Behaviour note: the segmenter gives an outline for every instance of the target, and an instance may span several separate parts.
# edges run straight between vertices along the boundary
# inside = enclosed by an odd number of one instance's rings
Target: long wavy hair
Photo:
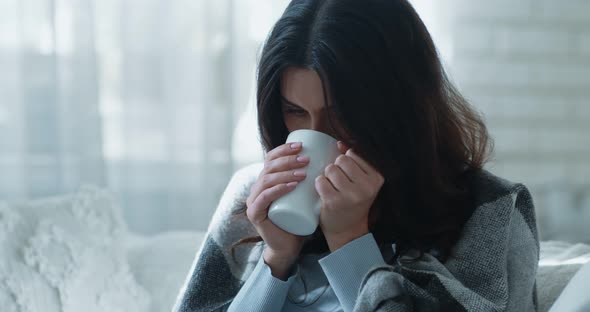
[[[280,80],[283,70],[291,66],[312,69],[320,76],[324,90],[326,106],[330,96],[334,109],[329,118],[331,125],[334,118],[346,128],[346,133],[338,133],[339,137],[382,174],[385,181],[369,212],[370,230],[380,246],[396,243],[398,255],[410,249],[419,250],[421,255],[432,248],[436,248],[444,262],[459,237],[462,228],[475,207],[469,185],[470,176],[482,169],[490,154],[493,145],[481,116],[466,100],[451,83],[444,71],[432,39],[424,24],[409,2],[404,0],[293,0],[276,23],[264,44],[257,71],[257,104],[259,129],[266,153],[284,143],[289,135],[282,116],[280,97]],[[320,253],[329,251],[320,227],[306,240],[301,254]],[[232,253],[238,245],[263,241],[261,236],[242,238],[232,246]],[[245,213],[246,207],[233,213]]]

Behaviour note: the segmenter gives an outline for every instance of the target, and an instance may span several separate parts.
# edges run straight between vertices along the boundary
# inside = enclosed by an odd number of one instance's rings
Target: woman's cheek
[[[289,132],[295,131],[296,130],[305,128],[302,122],[296,118],[292,118],[294,117],[288,115],[284,115],[284,121],[287,128]]]

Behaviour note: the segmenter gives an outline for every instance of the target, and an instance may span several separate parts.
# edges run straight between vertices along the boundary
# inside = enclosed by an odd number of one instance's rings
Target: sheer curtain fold
[[[105,126],[111,140],[105,142],[105,155],[109,164],[109,185],[118,190],[129,224],[143,232],[155,232],[170,229],[205,229],[216,199],[233,168],[229,149],[232,103],[228,93],[218,92],[227,62],[228,41],[213,46],[214,38],[227,33],[228,18],[227,10],[221,5],[229,1],[215,1],[219,7],[210,6],[213,1],[169,1],[159,0],[141,1],[97,1],[102,31],[99,35],[101,63],[103,81],[112,83],[101,88],[106,97],[101,101]]]
[[[233,86],[241,81],[250,86],[253,76],[245,70],[237,70],[243,77],[234,77],[233,66],[240,61],[236,55],[233,0],[170,1],[166,0],[3,0],[0,4],[0,123],[0,199],[9,201],[43,197],[76,191],[83,184],[99,185],[111,189],[123,210],[130,229],[142,233],[154,233],[166,230],[202,230],[206,228],[220,195],[235,168],[232,156],[232,136],[241,101],[237,101]]]
[[[96,62],[93,35],[93,20],[88,3],[80,2],[71,3],[77,7],[69,12],[68,19],[62,19],[64,2],[59,1],[4,1],[0,13],[1,26],[0,43],[0,62],[3,66],[0,81],[0,114],[1,150],[0,163],[2,175],[0,190],[2,199],[35,198],[74,190],[83,182],[105,185],[105,175],[99,114],[97,109],[98,101]]]

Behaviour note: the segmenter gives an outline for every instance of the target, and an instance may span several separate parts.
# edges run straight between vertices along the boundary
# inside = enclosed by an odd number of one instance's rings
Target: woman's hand
[[[328,165],[324,170],[324,174],[315,179],[315,187],[322,201],[320,216],[320,226],[331,251],[336,250],[347,243],[368,233],[369,233],[368,217],[370,208],[384,182],[382,175],[352,150],[339,141],[338,146],[341,153],[333,164]]]
[[[256,181],[251,188],[247,203],[247,217],[253,225],[266,244],[264,252],[264,257],[267,264],[274,263],[279,267],[278,272],[286,270],[298,257],[304,242],[304,237],[289,233],[276,226],[268,217],[268,210],[271,203],[280,197],[293,190],[299,182],[305,179],[305,172],[304,168],[310,160],[307,156],[301,159],[298,154],[301,150],[301,145],[286,143],[277,147],[266,154],[264,168]]]

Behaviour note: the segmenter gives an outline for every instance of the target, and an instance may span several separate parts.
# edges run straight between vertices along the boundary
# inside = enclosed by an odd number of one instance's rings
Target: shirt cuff
[[[360,285],[364,277],[372,267],[385,264],[385,262],[372,233],[369,232],[365,235],[350,242],[328,255],[319,260],[320,264],[345,312],[352,311],[356,301],[357,296],[360,290]]]
[[[264,260],[262,254],[257,265],[258,266],[262,266],[262,274],[266,275],[266,276],[271,278],[272,282],[278,286],[282,287],[289,286],[292,284],[299,272],[299,266],[295,264],[293,268],[291,269],[290,274],[286,282],[272,275],[272,271],[270,267]]]
[[[294,281],[299,272],[298,266],[291,270],[291,274],[288,279],[284,281],[273,276],[270,267],[265,263],[262,254],[256,266],[234,299],[228,311],[234,311],[241,310],[245,307],[249,307],[253,311],[278,311],[282,310],[287,294],[291,285]]]

